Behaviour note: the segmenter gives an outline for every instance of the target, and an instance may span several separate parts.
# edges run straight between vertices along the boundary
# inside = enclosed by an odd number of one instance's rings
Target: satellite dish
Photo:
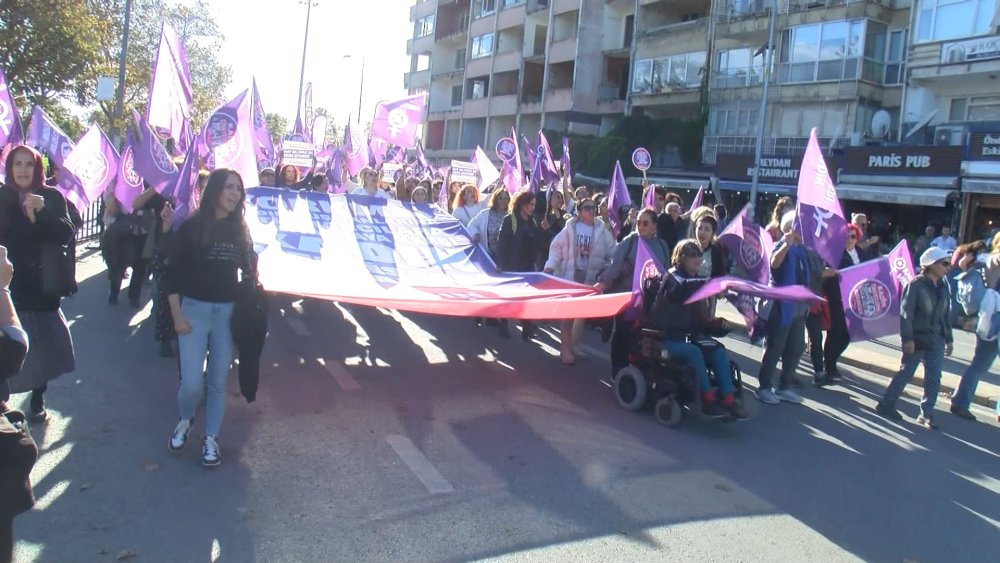
[[[938,110],[934,109],[909,130],[905,135],[904,140],[910,137],[915,134],[930,123],[935,116],[938,112]]]
[[[872,136],[878,139],[884,139],[888,134],[891,127],[891,116],[886,110],[879,110],[873,115],[871,123],[871,132]]]

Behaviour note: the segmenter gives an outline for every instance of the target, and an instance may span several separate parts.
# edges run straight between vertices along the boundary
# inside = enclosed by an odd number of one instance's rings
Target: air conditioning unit
[[[966,131],[966,127],[961,125],[940,125],[935,128],[934,139],[934,145],[939,146],[961,146],[964,142]]]

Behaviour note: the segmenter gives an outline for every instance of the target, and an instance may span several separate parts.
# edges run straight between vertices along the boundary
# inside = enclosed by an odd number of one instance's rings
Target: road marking
[[[441,348],[433,343],[439,341],[438,337],[426,331],[410,319],[401,314],[395,310],[379,307],[378,311],[396,321],[414,344],[420,348],[425,356],[429,364],[443,364],[448,363],[448,356]]]
[[[409,439],[400,435],[389,435],[385,439],[431,494],[442,494],[454,492],[454,488],[448,482]]]
[[[290,316],[285,316],[286,320],[289,325],[296,334],[303,337],[311,337],[311,332],[299,318]]]
[[[331,375],[343,390],[348,391],[360,390],[361,386],[358,383],[339,362],[333,361],[327,361],[322,358],[317,358],[317,362]]]

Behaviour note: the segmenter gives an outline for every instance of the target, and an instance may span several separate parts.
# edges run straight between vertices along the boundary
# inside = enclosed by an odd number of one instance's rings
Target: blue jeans
[[[711,384],[708,373],[704,354],[701,349],[692,343],[670,340],[664,340],[663,345],[670,356],[684,362],[695,370],[699,390],[704,393],[711,390]],[[724,395],[733,394],[732,376],[730,368],[728,355],[722,346],[718,346],[708,355],[710,359],[720,392]]]
[[[891,381],[882,400],[884,404],[893,406],[902,394],[905,387],[912,379],[918,365],[923,361],[924,367],[924,385],[923,397],[920,403],[922,413],[928,416],[932,416],[940,386],[945,343],[942,337],[938,336],[933,338],[928,348],[924,350],[917,350],[912,354],[903,354],[900,369]]]
[[[989,341],[983,340],[977,336],[974,356],[970,364],[962,375],[960,383],[952,398],[952,407],[968,409],[970,406],[981,376],[989,370],[997,356],[1000,344],[999,340]]]
[[[230,324],[234,303],[211,303],[183,297],[181,307],[183,314],[191,325],[191,332],[178,336],[181,383],[178,392],[178,402],[180,417],[188,420],[193,418],[204,389],[207,389],[205,423],[205,436],[216,436],[220,429],[224,414],[226,398],[225,391],[227,378],[233,355],[234,347]],[[208,358],[207,372],[204,368],[206,354]]]

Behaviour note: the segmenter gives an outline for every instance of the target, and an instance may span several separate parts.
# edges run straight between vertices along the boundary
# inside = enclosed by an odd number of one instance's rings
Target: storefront
[[[774,155],[762,155],[758,175],[757,198],[755,206],[755,220],[763,226],[769,223],[773,209],[779,198],[786,196],[795,197],[802,160],[802,156]],[[729,155],[721,154],[717,156],[716,175],[718,179],[716,185],[717,191],[732,216],[749,202],[754,168],[754,156],[749,154]]]
[[[971,240],[989,237],[1000,228],[1000,132],[974,132],[970,136],[968,160],[963,163],[962,194],[962,208],[960,233],[963,240]]]
[[[958,186],[963,152],[963,147],[943,146],[880,146],[876,147],[846,147],[836,186],[838,195],[846,214],[861,213],[868,215],[874,233],[890,244],[895,244],[902,236],[912,241],[930,224],[939,230],[943,226],[955,226],[959,223],[957,214],[959,198]]]

